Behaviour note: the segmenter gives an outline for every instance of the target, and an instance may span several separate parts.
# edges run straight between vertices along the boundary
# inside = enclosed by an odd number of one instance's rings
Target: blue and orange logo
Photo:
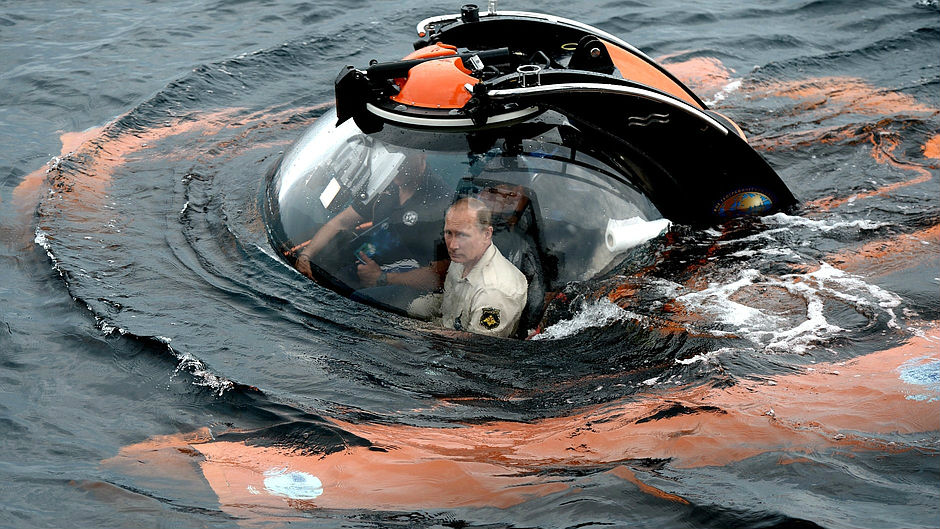
[[[737,191],[729,195],[716,205],[714,209],[715,214],[723,218],[729,218],[750,215],[757,215],[765,213],[771,210],[773,206],[772,200],[765,194],[758,191],[750,190]]]

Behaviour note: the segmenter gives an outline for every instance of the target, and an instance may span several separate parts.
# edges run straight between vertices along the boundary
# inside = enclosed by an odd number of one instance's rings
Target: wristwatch
[[[386,286],[388,283],[388,279],[387,272],[383,270],[377,280],[376,285],[379,286]]]

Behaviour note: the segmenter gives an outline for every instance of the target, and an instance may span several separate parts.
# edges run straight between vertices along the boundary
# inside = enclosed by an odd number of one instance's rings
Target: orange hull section
[[[629,467],[637,459],[669,459],[674,468],[726,465],[769,452],[781,452],[781,465],[817,451],[897,451],[899,446],[876,436],[939,431],[938,388],[909,382],[909,370],[940,362],[940,329],[932,325],[923,334],[897,347],[837,364],[818,364],[799,374],[779,376],[763,381],[745,381],[731,388],[686,387],[667,394],[650,394],[638,400],[609,404],[574,415],[526,423],[500,422],[445,428],[426,428],[388,424],[353,424],[333,420],[339,427],[372,441],[372,448],[353,447],[330,455],[298,453],[285,448],[252,446],[239,442],[214,442],[204,436],[160,438],[127,447],[109,463],[134,466],[151,462],[180,468],[168,459],[198,460],[199,469],[219,498],[223,508],[235,516],[257,516],[263,512],[325,508],[399,510],[489,506],[505,508],[536,497],[568,490],[571,482],[538,475],[539,468],[601,468],[636,485],[642,491],[671,501],[686,502],[679,495],[644,484]],[[286,477],[319,485],[309,497],[291,498],[276,482],[282,483]],[[692,411],[659,418],[656,414],[676,405]]]

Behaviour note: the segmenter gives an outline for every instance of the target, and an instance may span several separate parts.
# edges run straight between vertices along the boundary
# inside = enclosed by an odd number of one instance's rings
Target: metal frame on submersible
[[[739,216],[770,213],[794,206],[796,199],[769,164],[748,145],[740,128],[726,117],[709,110],[703,101],[660,65],[618,37],[583,23],[544,14],[516,11],[497,12],[493,1],[485,14],[472,5],[463,6],[461,13],[427,18],[416,24],[420,39],[415,45],[416,54],[402,61],[370,64],[364,71],[348,65],[336,79],[337,123],[352,118],[365,134],[378,131],[387,123],[405,127],[472,134],[507,128],[551,110],[562,114],[580,133],[578,144],[615,168],[647,194],[661,212],[676,223],[709,224]],[[430,101],[403,101],[400,95],[409,83],[427,84]],[[455,102],[434,101],[435,94],[447,91],[463,93]],[[446,77],[420,80],[430,62]]]

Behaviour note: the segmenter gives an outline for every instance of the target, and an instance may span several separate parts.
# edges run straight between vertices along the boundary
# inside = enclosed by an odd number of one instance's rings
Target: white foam
[[[747,237],[719,240],[714,243],[720,246],[753,241],[769,241],[773,243],[778,243],[778,235],[789,233],[792,228],[805,228],[816,232],[829,233],[834,231],[855,230],[860,231],[873,230],[890,225],[889,223],[877,222],[866,219],[861,219],[850,221],[843,221],[827,219],[811,219],[804,217],[790,215],[783,213],[776,213],[762,218],[768,224],[774,224],[778,227],[772,227]],[[790,249],[777,247],[758,250],[762,253],[770,255],[777,254],[781,255],[796,254]],[[745,257],[752,256],[745,253],[754,250],[741,250],[734,256]],[[804,246],[811,245],[809,240],[803,242]]]
[[[738,91],[742,84],[742,79],[732,79],[729,83],[724,86],[721,90],[716,93],[712,99],[706,102],[706,106],[715,106],[734,92]]]
[[[48,240],[48,236],[41,228],[37,228],[35,232],[34,242],[39,245],[47,251],[51,249],[51,246]]]
[[[48,234],[41,229],[37,227],[35,234],[34,242],[44,249],[47,255],[52,262],[54,270],[67,282],[67,278],[52,250],[52,246],[49,240]]]
[[[763,248],[760,250],[760,254],[780,257],[781,256],[797,256],[797,254],[792,250],[788,248]]]
[[[783,276],[784,280],[793,280],[795,284],[810,280],[817,290],[826,295],[854,305],[859,308],[877,311],[876,306],[882,309],[885,314],[889,316],[888,327],[898,328],[897,319],[894,309],[900,306],[902,302],[901,297],[876,285],[868,283],[859,277],[833,267],[824,261],[816,271],[806,274],[794,274]]]
[[[829,323],[825,317],[823,300],[818,291],[812,287],[800,282],[788,283],[782,282],[781,285],[791,293],[803,297],[806,302],[806,319],[795,327],[770,333],[771,340],[766,347],[772,350],[789,350],[794,352],[803,353],[813,343],[823,340],[845,330],[837,326]]]
[[[807,228],[817,231],[828,232],[839,229],[852,228],[860,230],[874,230],[888,225],[888,223],[871,221],[867,219],[861,219],[850,221],[835,221],[824,219],[810,219],[805,217],[789,215],[784,213],[778,213],[764,217],[767,222],[776,222],[778,225],[790,227],[794,226]]]
[[[898,328],[897,317],[894,311],[903,302],[899,296],[822,262],[815,271],[803,274],[790,274],[782,276],[765,276],[755,269],[741,270],[735,279],[727,283],[711,283],[704,290],[677,295],[676,299],[690,309],[711,317],[716,322],[730,327],[732,332],[753,342],[756,348],[761,350],[803,353],[815,344],[832,338],[845,330],[827,320],[825,306],[826,299],[835,299],[854,306],[856,310],[872,319],[882,315],[888,317],[887,326]],[[785,289],[790,295],[802,299],[806,305],[805,317],[793,324],[794,315],[781,316],[760,308],[742,304],[733,300],[733,295],[741,289],[752,285]]]
[[[690,365],[696,363],[708,363],[723,353],[736,351],[736,349],[730,348],[721,348],[714,351],[699,354],[687,359],[676,359],[675,362],[682,365]]]
[[[219,397],[234,387],[234,383],[227,379],[216,375],[210,371],[204,363],[188,353],[178,357],[180,361],[175,370],[174,374],[185,371],[191,374],[195,379],[193,383],[199,386],[213,388]],[[167,345],[168,349],[173,352],[172,346]]]
[[[53,156],[47,163],[47,168],[45,172],[47,174],[59,170],[63,161],[69,160],[75,155],[74,150],[62,156]]]
[[[739,279],[727,284],[712,283],[704,290],[690,293],[677,297],[677,301],[685,305],[699,309],[714,316],[717,322],[745,330],[764,327],[771,328],[775,327],[782,319],[773,315],[766,315],[760,310],[731,300],[730,296],[742,288],[753,284],[760,274],[757,270],[749,269],[743,271]]]
[[[541,333],[531,338],[534,340],[559,339],[574,335],[583,330],[594,327],[604,327],[616,322],[628,319],[640,319],[639,315],[628,312],[605,298],[604,298],[596,302],[587,304],[569,320],[564,320],[548,327]]]
[[[127,334],[127,331],[124,329],[112,324],[103,318],[96,315],[95,317],[96,321],[96,325],[99,330],[105,335],[110,335],[115,332],[121,335]],[[94,309],[90,305],[86,305],[86,306],[90,312],[94,313]]]

